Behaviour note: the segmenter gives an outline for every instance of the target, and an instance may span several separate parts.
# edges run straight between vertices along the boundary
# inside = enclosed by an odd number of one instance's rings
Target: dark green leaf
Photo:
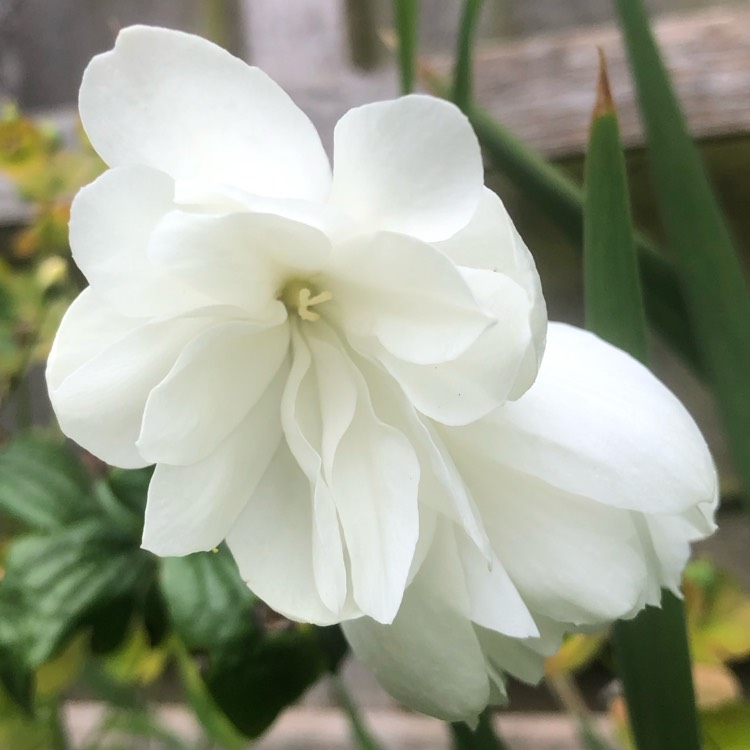
[[[34,435],[23,435],[10,442],[0,453],[0,510],[34,529],[51,530],[70,522],[84,518],[95,510],[95,504],[91,494],[91,483],[81,464],[65,446],[54,440]]]
[[[137,605],[134,596],[124,596],[113,600],[100,607],[96,607],[84,620],[85,624],[91,627],[91,634],[90,645],[93,653],[101,655],[111,653],[121,646],[129,633]]]
[[[704,170],[699,154],[688,133],[684,119],[650,29],[642,0],[616,0],[648,139],[650,163],[667,238],[674,254],[701,360],[716,395],[740,474],[744,479],[746,489],[750,489],[750,292],[730,234]],[[745,494],[750,511],[750,493]]]
[[[108,476],[108,482],[112,490],[119,500],[137,516],[142,517],[145,510],[149,483],[153,473],[154,467],[145,467],[147,468],[132,470],[112,469]]]
[[[454,750],[504,750],[505,746],[494,730],[491,710],[487,709],[480,716],[477,727],[473,730],[463,723],[454,723],[450,725]]]
[[[153,563],[151,556],[134,546],[131,540],[97,521],[89,520],[62,529],[50,535],[29,535],[16,540],[11,547],[6,560],[6,575],[2,585],[16,595],[25,614],[25,632],[24,657],[27,664],[37,666],[53,655],[75,628],[85,622],[86,617],[107,603],[129,594],[149,580]]]
[[[419,5],[418,0],[394,0],[394,11],[396,26],[398,50],[398,64],[400,77],[401,93],[406,94],[410,93],[414,86],[417,49]]]
[[[313,626],[292,626],[287,629],[269,634],[261,640],[257,639],[238,645],[234,651],[227,651],[213,661],[206,679],[207,686],[214,700],[240,732],[249,737],[256,737],[266,729],[283,709],[298,699],[307,688],[331,668],[328,656],[319,639],[318,629]]]
[[[189,649],[213,650],[232,648],[239,641],[246,640],[255,634],[256,628],[251,608],[255,600],[253,595],[240,577],[236,564],[227,550],[223,548],[217,552],[201,552],[178,558],[166,558],[162,561],[161,580],[162,592],[175,629]]]
[[[592,122],[586,168],[585,237],[585,287],[587,324],[590,329],[644,361],[647,357],[646,336],[639,279],[637,271],[626,179],[616,116],[602,59],[597,101]],[[647,608],[633,620],[618,622],[614,629],[614,644],[618,671],[623,683],[631,723],[640,750],[699,750],[700,746],[684,617],[681,604],[670,592],[663,592],[663,609]]]
[[[624,158],[621,147],[617,117],[610,93],[605,64],[602,56],[597,101],[592,120],[585,169],[584,239],[584,273],[586,326],[608,341],[643,361],[648,359],[648,351],[642,295],[637,263]]]

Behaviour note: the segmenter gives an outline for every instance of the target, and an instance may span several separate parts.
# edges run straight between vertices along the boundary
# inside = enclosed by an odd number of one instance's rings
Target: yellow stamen
[[[297,310],[301,319],[313,322],[320,318],[319,314],[310,310],[310,307],[323,303],[332,299],[332,295],[328,290],[311,297],[311,291],[307,288],[302,288],[299,293],[298,298]]]

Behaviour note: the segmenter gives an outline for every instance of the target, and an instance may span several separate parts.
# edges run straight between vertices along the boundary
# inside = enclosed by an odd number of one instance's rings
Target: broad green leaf
[[[454,750],[504,750],[505,745],[495,731],[492,720],[492,713],[490,709],[486,709],[480,716],[477,727],[473,730],[463,723],[454,723],[450,724]]]
[[[418,36],[419,0],[394,0],[394,11],[397,39],[398,65],[400,78],[401,94],[409,94],[414,88]]]
[[[642,0],[615,0],[624,35],[648,140],[651,170],[668,243],[675,257],[691,323],[701,360],[718,401],[739,472],[750,490],[750,291],[729,232],[695,146],[690,139],[684,119],[650,29]],[[747,507],[750,512],[750,492],[746,492]]]
[[[110,472],[107,479],[110,487],[119,500],[135,514],[142,517],[145,510],[148,488],[154,467],[148,467],[143,469],[127,470],[114,468]]]
[[[0,510],[34,529],[50,531],[70,522],[84,518],[91,514],[96,506],[91,494],[91,483],[81,464],[64,445],[58,441],[28,433],[13,440],[0,452]]]
[[[467,107],[466,113],[493,166],[506,177],[553,223],[558,227],[575,247],[581,247],[583,238],[583,192],[581,187],[491,117],[484,109],[473,103]],[[702,369],[685,311],[685,303],[674,269],[643,236],[636,234],[639,265],[645,297],[645,309],[649,322],[660,335],[693,370],[700,374]],[[438,76],[425,71],[424,78],[426,86],[436,94],[445,97],[450,96],[450,87]]]
[[[335,646],[339,653],[331,652],[331,642],[343,641],[339,628],[319,628],[307,625],[291,625],[274,632],[269,632],[264,638],[238,645],[236,649],[217,655],[210,667],[205,680],[213,699],[241,732],[249,737],[256,737],[266,729],[283,709],[295,701],[320,677],[334,668],[343,650],[339,644]]]
[[[24,615],[24,659],[31,666],[38,666],[55,654],[68,636],[93,612],[107,603],[118,599],[147,584],[151,577],[153,562],[151,556],[136,547],[130,539],[94,519],[63,528],[50,535],[28,535],[13,541],[6,560],[6,573],[2,584],[17,596]]]
[[[474,33],[478,22],[483,0],[464,0],[463,11],[459,28],[453,87],[453,100],[459,108],[465,111],[472,99],[472,55],[474,40]]]
[[[602,58],[596,105],[593,114],[585,172],[584,249],[586,322],[590,329],[645,362],[647,355],[646,335],[630,214],[627,184],[616,115]],[[615,659],[622,680],[631,723],[639,750],[699,750],[700,743],[682,602],[665,590],[662,595],[662,609],[646,608],[634,620],[618,622],[614,628]]]
[[[255,598],[241,578],[235,562],[228,550],[222,548],[216,552],[201,552],[183,557],[164,558],[161,564],[161,588],[175,630],[188,648],[212,651],[235,648],[238,642],[252,639],[258,630],[251,611]]]

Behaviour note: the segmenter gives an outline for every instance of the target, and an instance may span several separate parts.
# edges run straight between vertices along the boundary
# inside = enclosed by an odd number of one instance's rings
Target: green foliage
[[[454,723],[450,725],[454,750],[504,750],[505,746],[495,731],[492,720],[492,711],[488,709],[481,714],[477,726],[473,729],[462,723]]]
[[[418,39],[419,0],[394,0],[394,11],[396,26],[398,54],[398,65],[400,78],[401,94],[409,94],[414,87]]]
[[[701,358],[719,404],[738,468],[746,486],[750,489],[750,292],[727,226],[707,178],[697,150],[688,133],[685,122],[649,26],[648,19],[641,0],[616,0],[649,144],[649,159],[662,217],[670,247],[677,259],[679,275]],[[746,493],[748,508],[750,512],[750,494]]]

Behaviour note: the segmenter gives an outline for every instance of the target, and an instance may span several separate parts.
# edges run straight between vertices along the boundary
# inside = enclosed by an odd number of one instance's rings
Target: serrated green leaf
[[[34,529],[51,530],[85,517],[95,511],[96,505],[91,494],[91,482],[81,464],[64,445],[55,440],[39,436],[28,434],[13,439],[0,453],[0,510]]]
[[[685,122],[649,25],[642,0],[615,0],[624,35],[648,140],[650,165],[662,218],[669,244],[677,260],[677,267],[700,357],[717,399],[739,472],[750,490],[750,291],[728,228],[707,177],[697,150],[690,138]],[[750,512],[750,491],[745,495]]]
[[[2,586],[15,594],[24,613],[24,660],[30,667],[38,666],[52,656],[76,627],[84,623],[87,616],[107,603],[129,594],[149,580],[153,563],[151,556],[134,546],[131,540],[97,521],[89,520],[61,529],[50,535],[28,535],[13,541],[6,559],[6,574]]]
[[[164,558],[161,568],[161,588],[175,630],[190,649],[198,649],[211,651],[233,647],[237,642],[252,638],[257,632],[251,609],[256,599],[240,577],[236,564],[228,551],[223,548],[216,552],[201,552],[178,558]]]

